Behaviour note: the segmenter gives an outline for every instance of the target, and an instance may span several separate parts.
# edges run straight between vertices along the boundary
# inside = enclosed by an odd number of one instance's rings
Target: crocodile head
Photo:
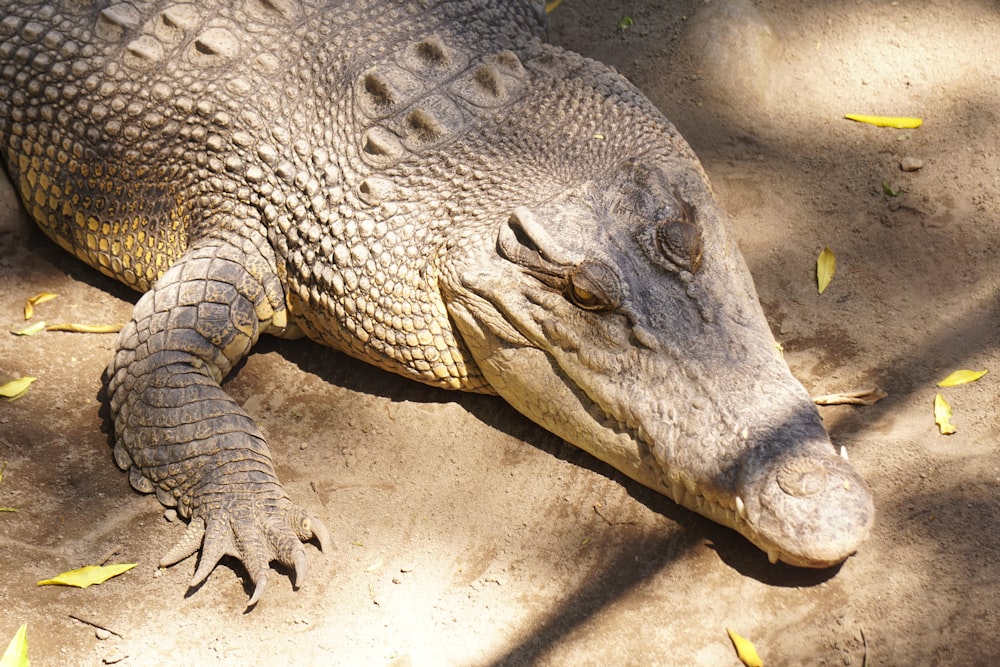
[[[832,445],[808,394],[787,368],[765,320],[744,261],[724,231],[724,217],[692,155],[653,153],[592,171],[587,178],[553,195],[499,214],[489,246],[468,249],[442,283],[451,318],[485,378],[501,396],[534,421],[678,503],[738,531],[776,560],[803,567],[828,567],[853,554],[872,527],[873,502],[862,478]]]

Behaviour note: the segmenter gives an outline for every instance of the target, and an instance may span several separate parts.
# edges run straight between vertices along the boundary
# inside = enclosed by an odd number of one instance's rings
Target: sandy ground
[[[754,640],[767,665],[862,665],[867,649],[868,665],[986,665],[1000,662],[1000,533],[995,528],[1000,503],[998,281],[1000,167],[998,114],[1000,18],[996,2],[876,0],[684,2],[565,0],[552,17],[552,40],[620,68],[670,116],[701,156],[756,279],[762,302],[792,369],[814,395],[879,386],[890,396],[876,406],[823,408],[828,429],[870,482],[879,512],[877,527],[861,551],[835,572],[810,572],[772,565],[743,539],[637,486],[518,416],[499,399],[445,393],[412,384],[304,342],[265,341],[226,386],[263,426],[290,494],[324,518],[336,544],[327,557],[310,548],[310,580],[298,591],[278,572],[257,610],[244,615],[248,587],[241,568],[226,561],[197,592],[185,595],[194,559],[159,574],[154,564],[184,528],[166,521],[156,501],[136,495],[112,463],[97,393],[114,337],[58,333],[0,338],[0,380],[28,374],[39,378],[25,399],[0,405],[0,504],[20,511],[0,514],[0,645],[26,620],[33,665],[670,665],[737,666],[726,626]],[[24,297],[45,290],[61,296],[38,309],[46,321],[123,322],[135,296],[69,259],[26,222],[6,190],[0,208],[0,325],[19,326]],[[87,590],[34,585],[59,571],[105,560],[140,563],[123,577]],[[924,127],[906,131],[863,126],[841,119],[844,112],[922,116]],[[838,274],[823,296],[814,287],[814,258],[827,245],[838,257]],[[930,407],[941,390],[955,408],[956,435],[938,435]],[[977,384],[939,390],[933,384],[955,368],[991,369]],[[900,171],[904,156],[924,161],[918,172]],[[96,623],[115,633],[101,640],[92,625]],[[615,28],[626,14],[634,21],[625,32]]]

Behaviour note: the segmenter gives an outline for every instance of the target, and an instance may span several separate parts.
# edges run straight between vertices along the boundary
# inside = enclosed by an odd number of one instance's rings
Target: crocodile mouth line
[[[653,480],[636,479],[642,483],[654,482],[655,486],[677,504],[740,533],[767,553],[769,561],[773,564],[781,560],[782,550],[775,545],[761,546],[761,542],[767,542],[749,525],[745,501],[737,494],[707,494],[700,485],[675,468],[667,467],[652,454],[653,442],[646,429],[640,425],[621,420],[605,411],[598,403],[592,401],[595,407],[600,408],[604,418],[604,427],[627,435],[636,444],[641,473],[644,469],[653,473]]]
[[[776,565],[779,561],[798,566],[816,567],[830,565],[834,563],[814,563],[805,558],[792,555],[754,528],[749,521],[746,503],[739,494],[707,493],[704,488],[675,468],[665,466],[651,453],[652,441],[645,428],[616,418],[601,409],[604,416],[604,427],[617,431],[631,438],[638,449],[638,457],[641,462],[638,471],[637,481],[653,486],[677,504],[719,524],[736,531],[766,554],[769,562]],[[838,452],[844,460],[848,459],[846,449],[842,446]],[[738,433],[741,440],[746,440],[748,432],[744,429]],[[644,471],[651,473],[650,479],[639,479]]]

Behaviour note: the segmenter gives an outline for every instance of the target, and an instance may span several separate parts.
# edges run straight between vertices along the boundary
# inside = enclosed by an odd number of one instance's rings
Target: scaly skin
[[[500,394],[533,420],[676,501],[740,531],[776,560],[817,568],[840,562],[856,550],[872,525],[872,499],[857,473],[835,453],[807,396],[778,356],[748,275],[694,155],[665,118],[625,80],[602,65],[543,44],[544,12],[528,0],[175,2],[77,4],[0,0],[0,154],[30,214],[49,236],[79,259],[145,293],[118,339],[108,384],[116,435],[114,457],[135,486],[192,519],[183,540],[162,561],[168,565],[202,549],[193,584],[201,582],[225,553],[241,558],[256,586],[251,605],[260,598],[272,559],[293,567],[300,581],[307,560],[301,541],[330,542],[322,522],[290,501],[275,474],[266,445],[255,424],[218,385],[263,333],[308,337],[399,374],[439,387]]]

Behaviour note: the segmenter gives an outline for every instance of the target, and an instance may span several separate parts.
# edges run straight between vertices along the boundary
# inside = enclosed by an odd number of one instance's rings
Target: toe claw
[[[297,589],[304,583],[307,572],[308,560],[304,550],[299,550],[294,553],[293,560],[293,568],[294,572],[293,583],[293,587]]]
[[[328,530],[322,522],[318,519],[314,518],[311,524],[313,535],[318,540],[319,544],[320,550],[325,553],[329,552],[332,548],[332,540]]]
[[[209,557],[203,552],[202,557],[189,585],[192,588],[196,588],[204,582],[220,561],[224,554],[220,553],[213,557]]]
[[[159,568],[168,567],[177,563],[196,553],[201,547],[205,532],[205,521],[200,517],[193,517],[190,522],[184,534],[181,538],[161,559],[159,563]]]
[[[202,543],[201,557],[190,584],[192,588],[197,587],[206,580],[209,575],[224,556],[232,551],[226,547],[232,542],[229,534],[221,529],[217,522],[213,521],[205,531],[205,537]]]
[[[267,574],[262,572],[255,582],[254,591],[247,605],[248,608],[254,607],[262,596],[266,587],[267,579]]]

